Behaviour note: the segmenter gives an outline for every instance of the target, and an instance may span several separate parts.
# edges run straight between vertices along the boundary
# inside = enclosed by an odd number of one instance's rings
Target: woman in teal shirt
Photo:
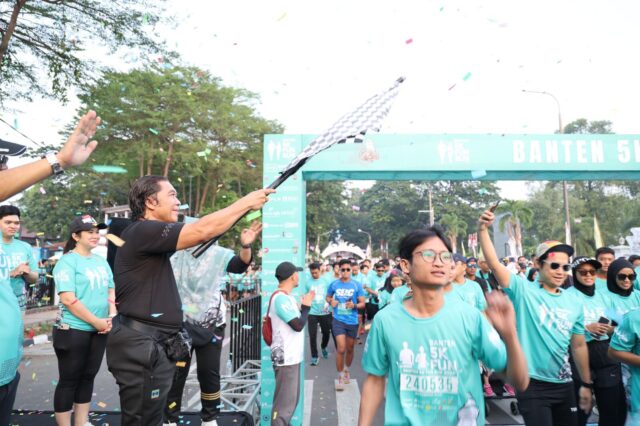
[[[85,424],[88,420],[89,408],[92,396],[94,379],[100,367],[106,346],[107,334],[111,328],[111,318],[116,315],[114,283],[112,273],[106,260],[90,252],[96,247],[100,237],[98,231],[107,227],[103,224],[98,224],[89,214],[74,218],[70,226],[71,236],[65,247],[64,254],[53,270],[53,274],[60,300],[60,313],[53,334],[53,345],[58,360],[59,378],[54,395],[54,408],[56,421],[59,426],[70,426],[72,409],[75,414],[75,424]]]

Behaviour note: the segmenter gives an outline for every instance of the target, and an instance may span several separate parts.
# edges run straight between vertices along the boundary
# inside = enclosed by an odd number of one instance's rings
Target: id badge
[[[58,329],[61,330],[69,330],[70,328],[69,324],[63,323],[62,323],[58,325]]]
[[[351,309],[347,309],[346,307],[346,303],[339,303],[338,306],[338,315],[347,315],[351,314]]]

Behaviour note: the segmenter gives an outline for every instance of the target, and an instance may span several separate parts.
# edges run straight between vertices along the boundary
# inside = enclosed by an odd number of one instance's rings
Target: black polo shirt
[[[172,223],[150,220],[139,220],[128,226],[120,236],[126,243],[117,250],[114,266],[114,277],[117,307],[119,313],[140,321],[161,326],[179,327],[183,319],[182,306],[170,260],[171,255],[175,252],[179,235],[184,223]]]

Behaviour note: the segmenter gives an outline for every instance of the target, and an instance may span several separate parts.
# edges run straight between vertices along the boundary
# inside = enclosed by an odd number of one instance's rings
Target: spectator
[[[598,274],[596,278],[596,286],[599,288],[607,288],[607,273],[609,266],[615,259],[615,254],[614,250],[609,247],[601,247],[596,250],[595,257],[597,261],[601,263],[602,267],[598,270]]]

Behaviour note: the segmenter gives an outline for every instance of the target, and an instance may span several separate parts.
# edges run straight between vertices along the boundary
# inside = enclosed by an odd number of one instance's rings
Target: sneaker
[[[317,366],[319,361],[318,357],[313,357],[311,361],[311,365],[313,366]]]
[[[218,426],[217,421],[214,419],[213,419],[209,421],[202,421],[202,426]]]
[[[350,374],[348,370],[345,370],[343,374],[343,380],[344,384],[349,384],[350,382]]]
[[[340,375],[338,379],[338,381],[335,388],[337,392],[338,391],[343,391],[344,389],[344,381],[342,375]]]
[[[496,395],[493,390],[491,385],[489,384],[485,384],[484,386],[483,384],[484,396],[487,397],[496,397]]]
[[[516,395],[516,393],[513,387],[510,385],[506,383],[505,383],[503,387],[504,392],[509,396],[512,397]]]
[[[324,359],[328,359],[328,354],[329,354],[326,348],[323,348],[322,350],[321,348],[322,356]]]

